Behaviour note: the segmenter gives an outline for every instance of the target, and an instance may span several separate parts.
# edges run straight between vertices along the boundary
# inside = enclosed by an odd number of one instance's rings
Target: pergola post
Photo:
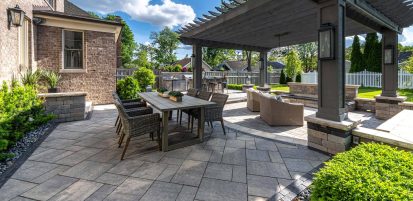
[[[263,51],[261,52],[260,53],[260,87],[265,87],[266,84],[268,84],[267,67],[267,60],[268,62],[267,55],[268,55],[267,52]]]
[[[323,25],[329,24],[334,26],[333,39],[333,44],[331,48],[333,48],[333,54],[331,59],[319,60],[318,70],[319,74],[318,79],[318,111],[316,117],[339,122],[346,118],[345,105],[345,29],[346,9],[345,0],[337,0],[335,1],[329,1],[323,4],[320,4],[319,17],[320,30]]]
[[[382,39],[383,43],[382,48],[382,95],[376,97],[376,102],[375,106],[376,110],[376,118],[385,120],[389,119],[401,111],[399,104],[404,102],[406,99],[406,97],[399,97],[397,93],[398,85],[398,62],[397,58],[398,52],[398,33],[392,30],[386,29],[382,31]]]
[[[320,44],[319,47],[319,63],[318,70],[319,74],[318,79],[318,112],[314,115],[305,117],[308,127],[308,147],[332,154],[334,154],[345,151],[351,147],[352,131],[357,126],[357,122],[353,122],[346,120],[345,95],[345,31],[346,3],[344,0],[335,0],[320,3],[319,14],[319,19],[320,28],[328,25],[332,34],[333,42],[329,44],[333,51],[329,51],[332,55],[327,56],[321,54]],[[326,44],[326,41],[319,41],[319,44],[323,43]],[[329,48],[323,45],[324,50]],[[331,29],[332,25],[335,29]],[[327,57],[323,60],[323,56]]]
[[[192,61],[193,77],[193,87],[196,89],[201,90],[202,88],[202,50],[202,46],[198,44],[194,44],[193,47]]]

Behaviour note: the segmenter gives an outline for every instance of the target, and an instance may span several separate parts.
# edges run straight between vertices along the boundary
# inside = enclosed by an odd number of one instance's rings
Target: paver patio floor
[[[117,137],[115,133],[114,123],[116,118],[116,110],[113,105],[95,107],[91,120],[60,124],[0,190],[0,200],[136,200],[232,200],[236,201],[249,200],[258,200],[272,197],[295,180],[319,165],[329,157],[318,152],[312,151],[301,145],[280,142],[238,133],[231,128],[225,137],[218,123],[215,126],[215,131],[205,139],[204,143],[164,153],[158,151],[156,142],[150,140],[148,135],[132,140],[124,161],[119,161],[122,149],[117,147]],[[305,130],[297,129],[297,135]]]

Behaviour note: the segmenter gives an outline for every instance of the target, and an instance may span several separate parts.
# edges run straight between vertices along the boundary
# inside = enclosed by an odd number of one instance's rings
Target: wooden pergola
[[[261,62],[261,86],[266,83],[266,64],[268,51],[274,48],[303,43],[318,41],[320,30],[326,26],[333,27],[333,43],[332,47],[333,53],[331,59],[319,59],[318,71],[319,75],[318,86],[319,92],[317,118],[340,122],[346,119],[345,98],[345,37],[373,32],[381,32],[383,39],[383,50],[389,47],[394,48],[392,62],[385,62],[383,57],[383,97],[397,97],[397,77],[398,71],[397,58],[398,34],[402,33],[403,29],[413,24],[413,0],[248,0],[232,0],[231,2],[225,3],[215,11],[211,11],[207,14],[182,28],[178,31],[180,35],[180,39],[184,44],[193,45],[194,86],[201,89],[202,71],[202,47],[210,47],[249,50],[260,52]]]

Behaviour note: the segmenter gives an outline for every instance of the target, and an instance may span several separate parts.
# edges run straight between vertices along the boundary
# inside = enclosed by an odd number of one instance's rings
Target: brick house
[[[18,79],[29,69],[48,69],[59,73],[62,77],[58,87],[63,92],[88,92],[87,100],[97,104],[111,103],[111,93],[116,89],[116,69],[120,64],[120,32],[123,26],[118,22],[95,19],[86,12],[67,0],[1,0],[0,5],[0,82]],[[25,18],[21,26],[17,27],[13,25],[9,27],[7,10],[17,5],[25,12]]]

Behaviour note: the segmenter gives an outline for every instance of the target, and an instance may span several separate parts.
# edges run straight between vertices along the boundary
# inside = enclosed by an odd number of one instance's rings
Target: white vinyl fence
[[[360,85],[366,87],[372,87],[381,88],[382,82],[382,73],[371,72],[367,71],[361,71],[363,72],[351,73],[347,73],[346,76],[346,84],[356,85]],[[407,72],[402,70],[400,70],[398,74],[398,88],[403,89],[413,89],[413,74]],[[308,72],[310,73],[306,73],[302,74],[302,83],[317,83],[318,81],[318,73],[316,72]]]

